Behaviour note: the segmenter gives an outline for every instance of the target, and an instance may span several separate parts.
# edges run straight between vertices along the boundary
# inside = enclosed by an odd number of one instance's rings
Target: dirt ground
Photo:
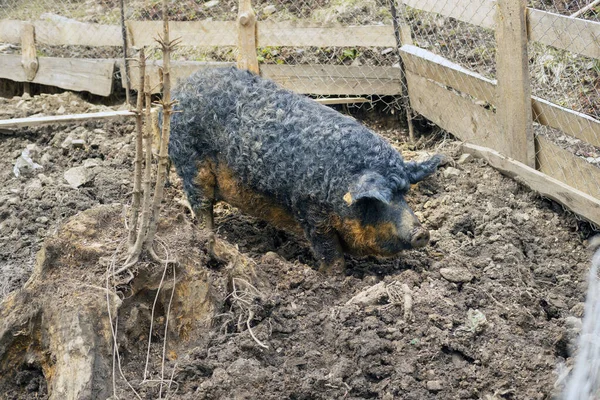
[[[431,245],[421,250],[407,251],[395,259],[350,258],[346,276],[323,276],[314,269],[315,262],[304,239],[273,228],[223,204],[217,207],[216,223],[219,236],[236,245],[256,262],[256,268],[267,281],[253,300],[254,313],[248,325],[240,322],[228,291],[225,266],[207,261],[205,233],[196,231],[184,206],[178,178],[172,174],[173,186],[166,191],[166,217],[159,235],[173,254],[194,254],[197,269],[209,276],[220,308],[209,330],[177,347],[167,357],[164,375],[174,379],[168,391],[171,399],[553,399],[564,383],[564,373],[572,365],[573,345],[582,315],[591,252],[585,247],[592,229],[556,205],[503,176],[478,159],[458,163],[461,148],[450,138],[439,135],[427,137],[426,151],[446,153],[453,161],[411,191],[408,200],[425,226],[431,230]],[[37,251],[67,218],[96,206],[130,202],[133,121],[118,120],[28,128],[0,134],[0,299],[21,287],[31,274]],[[152,380],[160,376],[164,313],[155,315],[147,383],[141,383],[147,352],[149,317],[120,349],[124,375],[143,398],[158,398],[159,386]],[[67,93],[26,98],[0,99],[0,118],[13,118],[27,115],[97,111],[105,107],[89,104],[76,95]],[[39,370],[23,367],[0,392],[0,399],[47,398],[47,390]],[[408,159],[418,154],[406,147],[406,133],[396,125],[371,123],[372,127],[404,152]],[[22,169],[20,178],[15,177],[12,166],[29,144],[31,158],[42,168]],[[73,188],[63,176],[74,167],[81,177],[79,188]],[[119,398],[136,398],[122,379],[117,382]],[[106,228],[119,240],[121,218],[113,218]],[[361,301],[354,296],[384,288],[373,298]],[[123,323],[134,320],[131,315],[122,315]]]

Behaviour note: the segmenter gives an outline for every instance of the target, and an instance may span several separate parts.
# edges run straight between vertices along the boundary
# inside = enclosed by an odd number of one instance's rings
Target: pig
[[[359,255],[393,256],[406,249],[425,247],[429,240],[429,231],[422,226],[404,198],[411,186],[435,172],[442,157],[436,155],[423,162],[405,162],[400,154],[385,140],[355,120],[309,98],[282,88],[273,82],[246,71],[231,67],[200,70],[178,85],[172,96],[178,101],[171,123],[169,155],[183,183],[183,189],[194,212],[203,218],[207,229],[214,229],[213,206],[217,201],[224,201],[246,213],[271,223],[276,227],[305,235],[322,272],[344,271],[344,254]]]

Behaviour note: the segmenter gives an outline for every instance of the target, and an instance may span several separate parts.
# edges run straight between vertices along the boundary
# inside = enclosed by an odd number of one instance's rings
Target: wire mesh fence
[[[379,0],[253,0],[252,5],[256,18],[256,56],[262,74],[295,91],[319,97],[360,97],[372,104],[380,101],[393,110],[401,108],[409,99],[410,87],[406,86],[399,66],[407,63],[407,78],[416,86],[442,85],[454,95],[410,96],[410,102],[417,111],[427,109],[445,114],[432,120],[464,140],[477,142],[482,137],[486,146],[502,151],[503,142],[512,140],[499,134],[494,117],[499,108],[496,83],[498,76],[498,34],[496,2],[488,0],[405,0],[401,1]],[[539,170],[596,198],[600,199],[600,181],[597,177],[600,164],[600,52],[600,6],[597,1],[533,0],[528,3],[528,29],[529,90],[534,97],[533,126],[536,165]],[[121,60],[123,56],[122,15],[125,23],[130,58],[143,45],[154,61],[155,87],[159,86],[159,49],[155,41],[162,17],[161,1],[155,0],[87,0],[3,0],[0,5],[0,54],[21,54],[21,29],[26,22],[34,24],[37,56],[44,57]],[[171,2],[168,11],[173,36],[183,38],[173,56],[176,79],[188,75],[202,63],[235,63],[240,56],[238,45],[238,16],[241,3],[237,0],[185,0]],[[478,105],[484,112],[470,122],[467,117],[450,123],[468,105],[465,101]],[[461,129],[469,131],[467,136],[452,131]]]

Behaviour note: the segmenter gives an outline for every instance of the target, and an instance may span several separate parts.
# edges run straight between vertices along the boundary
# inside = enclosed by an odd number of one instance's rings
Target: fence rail
[[[199,68],[238,63],[299,93],[322,95],[362,96],[366,95],[406,97],[414,110],[464,141],[479,147],[470,150],[511,176],[517,176],[535,190],[566,205],[578,214],[600,225],[600,149],[600,52],[600,22],[597,17],[582,19],[558,13],[568,4],[531,1],[528,9],[522,0],[405,0],[398,3],[399,34],[395,34],[390,14],[374,21],[347,17],[362,12],[359,7],[346,14],[338,9],[343,2],[315,1],[315,8],[308,1],[275,3],[281,9],[290,7],[277,18],[270,17],[265,3],[255,0],[262,8],[254,12],[248,0],[241,0],[223,20],[172,21],[170,25],[171,36],[180,38],[182,48],[201,49],[215,53],[208,57],[186,53],[172,62],[175,79],[185,78]],[[121,49],[123,41],[119,25],[85,22],[52,14],[43,14],[31,22],[12,19],[0,19],[0,42],[22,44],[23,54],[0,54],[0,78],[23,82],[32,82],[106,95],[112,90],[115,70],[123,70],[118,54],[100,59],[35,56],[35,46],[84,46]],[[128,20],[126,26],[129,47],[154,46],[162,24],[156,21]],[[160,61],[150,61],[147,68],[154,92],[160,91]],[[575,70],[576,79],[559,81],[560,74],[567,69]],[[388,1],[374,0],[361,3],[363,8],[389,5]],[[131,81],[135,88],[138,70],[131,64]],[[595,164],[588,162],[584,156],[589,153],[598,155]],[[564,87],[565,93],[548,93],[553,86]],[[317,18],[316,4],[329,8]],[[370,58],[359,57],[363,53],[372,54]]]

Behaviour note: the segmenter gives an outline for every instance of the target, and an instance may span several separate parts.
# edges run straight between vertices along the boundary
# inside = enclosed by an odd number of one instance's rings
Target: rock
[[[427,389],[428,390],[432,392],[438,392],[442,390],[442,386],[441,381],[437,380],[430,380],[432,381],[427,381],[426,385]]]
[[[26,92],[20,97],[25,100],[30,100],[32,98],[30,94]]]
[[[48,217],[42,216],[43,217],[38,217],[36,220],[37,223],[45,224],[48,223],[49,219]]]
[[[220,4],[220,1],[218,0],[212,0],[205,3],[204,4],[205,8],[212,8]]]
[[[64,106],[62,104],[56,112],[57,114],[62,115],[60,114],[65,114],[66,110]]]
[[[84,148],[85,146],[85,140],[83,139],[75,139],[71,140],[71,146],[74,148]]]
[[[395,48],[389,47],[387,48],[382,51],[381,50],[381,55],[386,55],[393,52]]]
[[[465,153],[463,154],[462,154],[457,162],[457,164],[461,165],[467,163],[469,163],[473,161],[473,157],[471,154]]]
[[[445,268],[441,268],[440,273],[443,278],[451,282],[458,283],[462,283],[469,282],[473,279],[473,275],[465,268],[459,267],[449,267]]]
[[[47,164],[51,163],[52,157],[50,154],[51,153],[46,152],[48,153],[44,153],[40,159],[40,161],[42,164],[43,165],[49,165]]]
[[[93,179],[93,175],[90,170],[90,169],[84,166],[79,166],[77,167],[71,168],[64,173],[64,178],[72,188],[76,189],[81,186],[87,183]]]
[[[101,161],[95,158],[91,158],[93,159],[86,159],[83,164],[84,167],[89,168],[95,167],[101,165]]]
[[[276,12],[277,10],[277,9],[275,5],[269,5],[263,8],[263,14],[268,15],[270,15]]]
[[[459,169],[452,167],[446,167],[443,172],[443,176],[446,178],[452,177],[456,177],[460,176],[461,172]]]
[[[50,186],[54,184],[54,179],[45,175],[46,174],[38,174],[37,177],[44,187],[45,186]]]
[[[71,142],[74,140],[72,136],[70,135],[68,135],[67,138],[64,139],[60,146],[61,148],[66,149],[71,147]]]

